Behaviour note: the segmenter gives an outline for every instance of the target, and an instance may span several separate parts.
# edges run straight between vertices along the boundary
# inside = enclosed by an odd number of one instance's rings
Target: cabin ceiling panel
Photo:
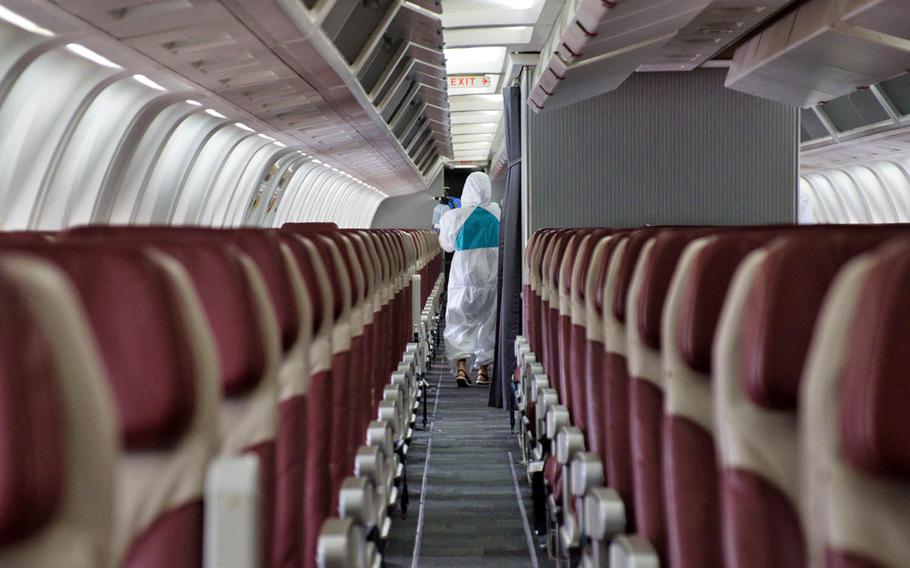
[[[328,26],[332,23],[315,11],[311,13],[302,5],[288,13],[278,0],[51,0],[60,10],[39,9],[41,22],[54,18],[66,21],[75,33],[112,37],[190,82],[189,87],[197,86],[254,115],[276,136],[281,134],[314,153],[338,152],[339,165],[391,193],[411,192],[425,187],[426,181],[385,124],[370,108],[369,98],[357,95],[353,66],[342,70],[325,52],[334,49],[319,29],[304,30],[318,20]],[[421,99],[447,111],[439,0],[383,0],[373,11],[379,16],[361,13],[366,6],[356,1],[332,3],[348,13],[339,14],[338,32],[349,25],[360,28],[362,46],[351,49],[353,63],[361,53],[372,56],[372,50],[387,37],[396,36],[404,41],[400,47],[416,61],[410,77],[428,86],[420,92]],[[440,140],[447,138],[446,118],[435,123]],[[35,4],[24,0],[13,0],[13,4]]]

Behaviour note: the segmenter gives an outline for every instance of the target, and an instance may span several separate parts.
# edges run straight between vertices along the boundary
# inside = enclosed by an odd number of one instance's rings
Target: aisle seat
[[[556,311],[555,365],[558,369],[560,403],[570,411],[571,416],[574,420],[576,416],[572,411],[576,402],[571,386],[570,367],[571,353],[570,349],[572,328],[571,315],[571,282],[573,269],[578,260],[580,244],[591,230],[583,229],[575,229],[570,234],[563,251],[554,264],[553,284],[551,298],[555,299]]]
[[[96,226],[76,229],[63,234],[62,240],[104,239],[137,244],[152,245],[181,262],[189,273],[200,296],[216,340],[222,366],[223,401],[220,412],[221,450],[228,455],[252,452],[258,456],[260,464],[262,522],[261,549],[267,565],[281,566],[299,559],[302,512],[298,506],[305,455],[295,435],[305,421],[305,376],[308,335],[302,333],[302,321],[309,318],[309,301],[293,291],[292,272],[277,236],[264,231],[247,229],[226,231],[186,227],[115,227]]]
[[[218,448],[217,412],[219,397],[218,356],[204,311],[187,272],[178,262],[160,252],[115,245],[89,244],[25,244],[0,241],[3,252],[20,252],[41,257],[62,269],[76,288],[98,344],[115,402],[123,447],[116,464],[113,534],[110,540],[112,564],[128,568],[158,565],[191,568],[201,566],[203,545],[203,487],[207,469]]]
[[[635,495],[633,476],[629,406],[631,382],[628,367],[626,303],[631,282],[642,247],[662,229],[640,229],[631,232],[617,243],[603,289],[596,292],[602,295],[605,348],[603,393],[604,409],[598,426],[600,434],[604,436],[605,455],[603,457],[608,483],[621,497],[626,507],[627,531],[633,534],[637,528],[634,505]]]
[[[723,309],[713,356],[716,368],[714,402],[718,455],[721,471],[722,540],[727,565],[753,567],[806,565],[805,537],[806,513],[800,506],[798,422],[800,418],[798,396],[804,364],[821,303],[839,269],[853,257],[874,247],[901,229],[885,227],[836,230],[805,231],[780,238],[765,249],[752,253],[740,266]]]
[[[666,542],[662,455],[662,434],[664,403],[664,377],[661,363],[662,351],[661,323],[668,290],[682,252],[689,243],[711,231],[701,228],[668,229],[655,234],[642,248],[628,290],[626,305],[626,332],[629,379],[629,427],[634,494],[634,514],[638,534],[645,538],[655,549],[659,558],[665,562]]]
[[[306,287],[312,300],[313,311],[311,340],[308,357],[309,367],[308,371],[309,381],[306,400],[306,421],[297,439],[302,440],[305,447],[305,467],[301,500],[301,510],[304,515],[303,530],[303,565],[308,568],[314,567],[316,563],[316,545],[323,521],[332,514],[334,505],[331,501],[331,476],[330,465],[331,447],[334,440],[332,433],[333,415],[339,411],[333,408],[332,401],[333,382],[331,369],[335,295],[325,266],[316,244],[308,238],[281,231],[281,240],[291,251],[299,267]]]
[[[815,333],[800,393],[802,484],[806,504],[808,561],[812,566],[861,567],[904,567],[910,555],[910,401],[907,378],[910,367],[910,307],[910,241],[901,237],[851,262],[840,272],[824,304]]]
[[[711,389],[713,368],[711,354],[720,315],[733,276],[741,261],[752,251],[777,237],[779,232],[744,229],[721,232],[698,239],[686,247],[667,295],[662,327],[664,388],[663,449],[662,453],[664,494],[667,525],[667,561],[670,566],[703,566],[707,568],[723,566],[720,531],[719,490]]]
[[[0,510],[0,565],[16,568],[36,566],[61,566],[87,568],[111,565],[111,539],[114,532],[115,465],[119,449],[119,429],[108,379],[78,295],[61,270],[35,258],[4,253],[0,259],[0,301],[5,306],[0,317]]]
[[[585,288],[595,249],[602,239],[611,233],[608,229],[590,231],[579,244],[577,254],[570,279],[569,291],[570,325],[571,325],[568,344],[569,358],[568,370],[571,406],[570,407],[574,424],[580,428],[585,435],[587,448],[591,448],[587,438],[588,425],[587,414],[587,402],[585,388],[585,378],[588,372],[586,368],[586,331],[588,319],[585,298]]]
[[[351,329],[352,280],[343,257],[335,241],[327,237],[332,232],[326,232],[317,227],[308,228],[308,224],[296,224],[286,231],[309,240],[318,251],[334,294],[332,338],[331,342],[332,354],[330,367],[331,371],[331,443],[329,447],[330,455],[330,482],[329,503],[336,503],[343,479],[351,472],[353,450],[347,447],[350,436],[349,416],[346,401],[351,377],[349,369],[350,355]]]
[[[586,321],[585,328],[585,363],[582,389],[585,405],[585,433],[589,450],[598,454],[603,461],[607,455],[605,432],[601,432],[601,425],[605,418],[606,404],[603,397],[606,378],[604,365],[605,351],[605,343],[603,317],[604,311],[603,290],[608,278],[614,278],[619,265],[618,258],[614,253],[619,243],[624,241],[626,235],[622,232],[616,232],[599,241],[591,254],[591,265],[586,276],[584,296]],[[606,483],[610,484],[609,473],[605,466]],[[614,274],[610,274],[611,268]]]

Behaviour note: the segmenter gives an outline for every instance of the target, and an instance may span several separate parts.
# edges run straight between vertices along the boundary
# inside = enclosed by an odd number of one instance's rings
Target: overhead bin
[[[710,0],[623,0],[613,3],[596,0],[578,0],[567,4],[563,18],[556,25],[535,75],[535,85],[530,98],[531,106],[536,110],[556,108],[614,90],[639,67],[653,58],[661,48],[710,4]]]
[[[796,6],[772,25],[737,49],[725,85],[732,89],[783,103],[807,107],[848,94],[858,89],[899,75],[910,67],[910,15],[896,8],[906,2],[894,0],[812,0]]]
[[[654,58],[640,67],[637,71],[689,71],[694,70],[735,44],[752,32],[760,25],[776,15],[789,4],[789,0],[714,0],[707,8],[703,10],[662,47]]]

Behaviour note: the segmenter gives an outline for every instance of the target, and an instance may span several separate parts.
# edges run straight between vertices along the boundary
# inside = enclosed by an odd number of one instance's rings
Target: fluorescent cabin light
[[[202,106],[202,103],[198,101],[188,99],[185,102],[193,106]]]
[[[463,74],[482,74],[486,73],[497,74],[501,72],[505,59],[507,51],[505,47],[492,46],[486,47],[452,48],[444,50],[448,75]]]
[[[275,139],[269,136],[262,133],[259,133],[258,136],[266,140],[274,142],[276,140]]]
[[[254,132],[254,130],[248,126],[242,123],[238,122],[233,125],[236,126],[236,127],[248,132]]]
[[[286,148],[286,145],[278,141],[276,141],[272,144],[280,148]]]
[[[216,118],[224,119],[227,117],[226,116],[212,109],[207,109],[206,108],[205,113]]]
[[[114,69],[122,69],[122,67],[99,54],[80,44],[74,43],[66,44],[66,48],[73,53],[97,64]]]
[[[141,74],[133,74],[133,79],[143,85],[158,91],[166,91],[167,89],[159,84],[155,82],[146,76]]]
[[[314,163],[319,164],[323,164],[323,162],[318,159],[315,159],[314,157],[313,161]]]
[[[26,31],[47,37],[51,37],[55,35],[53,32],[36,24],[30,20],[15,13],[1,5],[0,6],[0,19],[8,22]]]

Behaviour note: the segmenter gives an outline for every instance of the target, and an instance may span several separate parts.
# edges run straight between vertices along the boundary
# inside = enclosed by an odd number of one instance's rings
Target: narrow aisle
[[[391,538],[385,559],[385,566],[405,568],[428,567],[535,567],[539,564],[532,547],[536,541],[527,522],[530,509],[530,493],[521,464],[514,435],[510,433],[507,414],[501,410],[487,407],[487,387],[457,388],[444,360],[436,360],[429,382],[440,387],[429,399],[427,432],[416,432],[408,458],[408,470],[411,508],[406,519],[394,518]]]

